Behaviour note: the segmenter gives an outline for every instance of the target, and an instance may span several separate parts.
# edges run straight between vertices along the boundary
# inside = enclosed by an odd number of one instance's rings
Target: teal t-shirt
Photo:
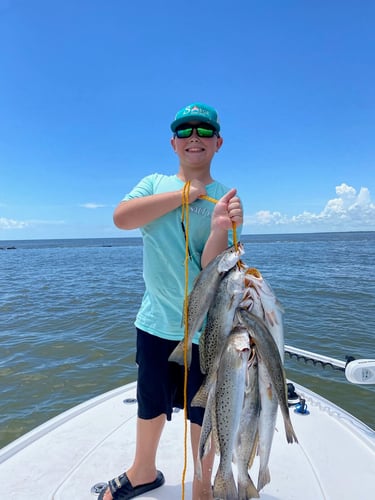
[[[145,284],[145,292],[135,323],[137,327],[151,334],[170,340],[181,340],[184,335],[183,315],[185,286],[185,237],[181,223],[182,217],[182,206],[174,210],[140,228],[143,238],[143,276]],[[215,205],[210,201],[199,199],[189,205],[189,225],[188,229],[190,254],[188,274],[189,278],[189,292],[192,288],[195,279],[201,270],[201,256],[211,228],[211,216]],[[181,190],[185,184],[175,175],[169,176],[155,173],[144,178],[125,196],[124,201],[143,196]],[[218,200],[230,189],[215,181],[206,186],[207,195],[212,198]],[[228,231],[228,246],[232,244],[232,232]],[[193,341],[198,342],[199,334],[197,333]]]

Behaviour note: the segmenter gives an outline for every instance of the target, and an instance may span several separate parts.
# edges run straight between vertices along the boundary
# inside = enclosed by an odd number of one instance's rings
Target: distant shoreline
[[[143,236],[114,236],[106,237],[101,237],[70,238],[45,238],[15,239],[0,239],[0,245],[16,242],[59,241],[78,241],[101,240],[121,240],[125,239],[129,240],[141,240]],[[361,230],[357,231],[328,231],[306,232],[274,233],[243,233],[242,236],[249,237],[274,237],[283,236],[281,237],[290,236],[288,237],[296,236],[317,235],[340,234],[358,234],[375,233],[375,230]]]
[[[0,240],[0,250],[7,251],[21,249],[44,248],[102,247],[104,248],[128,246],[142,246],[142,236],[123,236],[121,237],[83,238],[33,239],[21,240]],[[346,231],[332,232],[288,233],[242,234],[241,239],[243,243],[269,243],[294,240],[295,241],[307,241],[311,242],[325,240],[333,240],[342,238],[347,239],[356,239],[365,237],[367,235],[371,238],[375,235],[375,231]]]

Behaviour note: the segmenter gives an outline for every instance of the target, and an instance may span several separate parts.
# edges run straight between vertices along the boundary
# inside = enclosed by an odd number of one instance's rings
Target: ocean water
[[[48,419],[77,404],[136,378],[134,320],[143,293],[142,268],[142,240],[137,238],[19,241],[0,241],[0,448]],[[242,237],[246,252],[243,259],[247,265],[258,268],[271,286],[284,308],[285,343],[293,346],[345,360],[345,356],[351,355],[357,358],[375,358],[375,232],[247,236]],[[288,377],[318,392],[354,415],[375,429],[375,386],[350,385],[343,373],[287,358],[285,364]]]

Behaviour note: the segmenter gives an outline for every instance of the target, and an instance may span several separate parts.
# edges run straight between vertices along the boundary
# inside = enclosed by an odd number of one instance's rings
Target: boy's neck
[[[209,168],[204,170],[198,169],[187,169],[180,166],[178,173],[176,174],[179,179],[184,182],[195,179],[200,181],[206,185],[207,185],[213,182],[213,178],[211,176]]]

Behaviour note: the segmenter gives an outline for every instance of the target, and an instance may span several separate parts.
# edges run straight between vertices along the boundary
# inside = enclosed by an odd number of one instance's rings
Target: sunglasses
[[[179,138],[189,138],[192,134],[195,129],[198,136],[198,137],[205,138],[211,138],[215,135],[218,136],[218,132],[214,129],[209,126],[203,125],[205,124],[201,124],[197,126],[191,126],[191,125],[183,127],[178,128],[175,132],[175,136]]]

